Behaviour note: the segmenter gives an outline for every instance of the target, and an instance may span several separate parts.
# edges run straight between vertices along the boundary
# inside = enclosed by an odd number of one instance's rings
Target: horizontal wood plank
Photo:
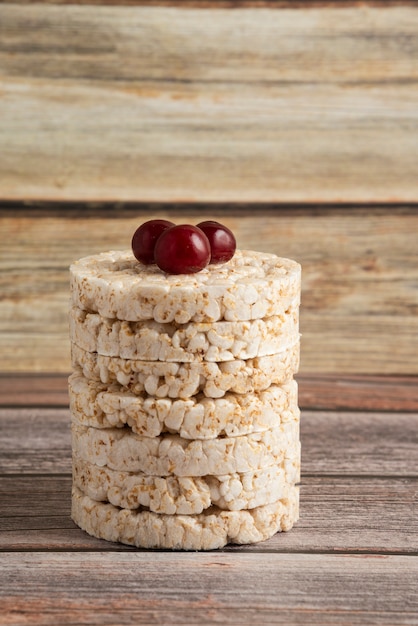
[[[279,9],[266,6],[206,8],[162,6],[100,6],[1,3],[0,8],[0,65],[2,72],[0,102],[2,159],[0,163],[1,197],[6,199],[199,201],[203,199],[217,201],[416,201],[418,192],[417,162],[418,98],[416,31],[418,27],[417,6],[356,3],[339,7],[325,5]]]
[[[59,375],[20,375],[18,373],[0,375],[0,406],[18,407],[23,406],[30,406],[34,407],[45,406],[53,406],[68,407],[69,403],[68,390],[68,375],[63,374]]]
[[[381,554],[394,553],[418,555],[418,520],[416,514],[417,506],[418,478],[391,479],[351,477],[323,477],[307,476],[302,478],[300,520],[291,532],[277,534],[268,541],[246,547],[245,551],[295,553],[328,553],[349,552]],[[89,536],[74,525],[70,518],[71,496],[71,476],[3,475],[0,479],[0,497],[2,504],[0,512],[0,551],[18,550],[22,551],[45,550],[124,550],[123,546],[114,543],[106,544]],[[238,547],[228,546],[226,550],[236,551]]]
[[[299,403],[302,409],[354,410],[391,411],[411,411],[418,412],[418,379],[414,377],[385,377],[357,376],[338,378],[331,376],[302,376],[297,376],[299,388]]]
[[[216,9],[223,8],[265,8],[274,9],[293,8],[291,9],[299,8],[352,7],[357,4],[357,0],[8,0],[8,4],[40,4],[57,5],[74,4],[79,5],[110,6],[130,6],[163,7]],[[414,6],[416,0],[362,0],[363,5],[375,7],[402,6]]]
[[[418,414],[382,413],[303,411],[301,422],[302,462],[304,475],[351,476],[418,477],[418,448],[417,444]],[[0,474],[38,474],[71,473],[70,415],[69,409],[49,408],[35,408],[9,409],[0,409]]]
[[[268,541],[250,546],[233,546],[211,553],[187,553],[140,550],[92,538],[76,527],[70,518],[69,409],[50,408],[0,409],[0,624],[45,624],[234,624],[244,626],[251,624],[386,625],[416,624],[418,613],[416,590],[418,584],[417,451],[416,438],[418,414],[303,411],[302,419],[303,468],[301,490],[301,518],[291,532],[278,534]]]
[[[344,410],[360,410],[418,412],[418,377],[387,377],[357,376],[338,378],[331,376],[309,376],[297,375],[299,391],[298,405],[303,409]],[[51,406],[68,407],[68,375],[64,374],[49,375],[9,373],[0,374],[0,407],[46,407]]]
[[[418,456],[417,436],[418,414],[389,413],[385,414],[371,413],[318,412],[314,413],[303,411],[301,420],[302,460],[305,473],[310,474],[395,476],[415,476],[418,468]]]
[[[198,206],[185,211],[164,205],[157,207],[120,208],[91,210],[58,208],[43,211],[0,208],[0,292],[0,372],[31,372],[68,373],[70,369],[67,311],[69,295],[68,265],[77,258],[104,250],[129,248],[132,235],[139,223],[153,217],[165,217],[177,222],[196,223],[202,219],[220,219],[235,232],[239,247],[266,251],[297,259],[302,264],[303,274],[301,317],[301,375],[418,375],[418,298],[416,286],[418,279],[418,249],[416,243],[418,228],[418,211],[414,208],[358,208],[332,209],[263,207],[259,206],[234,207]]]
[[[256,554],[198,554],[142,553],[135,552],[115,554],[4,554],[0,566],[3,583],[0,589],[1,624],[31,623],[42,615],[42,624],[101,624],[205,624],[212,623],[235,624],[279,624],[304,623],[325,625],[330,624],[415,624],[417,613],[416,587],[418,580],[417,562],[405,556],[390,556],[375,558],[359,556],[297,555],[271,554],[260,559]]]

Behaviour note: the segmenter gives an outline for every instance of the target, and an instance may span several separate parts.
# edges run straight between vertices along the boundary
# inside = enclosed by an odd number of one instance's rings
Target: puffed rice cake
[[[282,385],[272,385],[263,391],[250,394],[227,393],[221,398],[208,398],[202,394],[183,399],[159,398],[145,394],[137,395],[116,383],[110,385],[85,378],[80,372],[74,372],[69,379],[69,396],[72,415],[79,423],[96,428],[123,427],[128,426],[137,434],[155,438],[163,433],[176,433],[186,439],[211,439],[225,436],[230,437],[268,430],[282,423],[299,418],[297,382],[293,379]]]
[[[217,475],[251,471],[282,462],[287,457],[294,454],[299,445],[299,423],[294,420],[267,431],[234,437],[224,437],[206,440],[188,440],[174,434],[168,434],[157,437],[145,437],[134,433],[129,429],[98,429],[82,426],[73,420],[72,425],[72,448],[78,456],[97,465],[121,471],[134,472],[142,472],[149,475],[166,476],[194,476]]]
[[[171,275],[163,273],[156,265],[144,266],[137,262],[130,250],[106,252],[81,259],[70,266],[70,286],[73,305],[87,311],[97,312],[103,317],[130,321],[153,320],[163,323],[177,322],[181,324],[189,322],[242,321],[267,318],[276,315],[280,316],[300,302],[301,268],[297,262],[279,257],[273,254],[238,249],[233,257],[227,264],[211,265],[199,272],[187,275]]]
[[[81,371],[87,379],[110,383],[116,382],[128,388],[136,394],[141,394],[145,392],[151,396],[175,398],[186,398],[202,392],[206,396],[212,398],[221,398],[229,391],[241,394],[265,390],[273,384],[285,383],[297,373],[299,366],[299,337],[294,344],[289,346],[280,353],[246,360],[239,359],[217,363],[207,361],[188,363],[133,360],[105,356],[83,350],[73,343],[71,347],[72,363],[74,370]]]
[[[264,541],[280,531],[289,531],[298,518],[299,512],[298,486],[292,486],[287,497],[270,504],[263,505],[249,510],[230,511],[212,507],[198,515],[173,515],[157,514],[145,509],[132,510],[116,507],[109,503],[97,502],[81,492],[77,487],[73,485],[71,515],[76,524],[92,536],[110,541],[123,543],[141,548],[181,550],[212,550],[221,548],[229,543],[246,544]]]
[[[300,481],[300,453],[299,446],[295,446],[294,455],[285,457],[281,462],[264,468],[242,473],[235,472],[230,474],[189,477],[171,475],[162,477],[149,475],[142,472],[130,472],[114,470],[106,466],[99,466],[74,454],[73,459],[73,470],[74,484],[84,493],[94,500],[108,502],[120,508],[133,509],[144,507],[155,513],[172,514],[198,514],[212,506],[225,510],[234,510],[251,509],[261,505],[270,504],[286,496],[291,486]]]
[[[103,253],[78,260],[70,267],[71,295],[69,319],[73,373],[69,379],[73,457],[72,519],[85,531],[97,537],[145,548],[204,550],[220,548],[229,543],[254,543],[268,538],[280,530],[289,530],[299,517],[300,450],[296,374],[298,370],[300,345],[299,322],[301,268],[297,262],[265,253],[237,250],[230,262],[212,266],[192,275],[167,275],[154,265],[142,266],[129,251]]]
[[[282,351],[292,344],[296,343],[299,336],[299,319],[297,307],[287,311],[285,315],[247,321],[232,322],[222,321],[210,323],[190,322],[186,324],[160,323],[153,320],[134,322],[105,318],[98,314],[71,307],[69,318],[71,342],[88,352],[96,352],[100,355],[135,360],[171,362],[188,362],[203,361],[218,362],[272,355]]]

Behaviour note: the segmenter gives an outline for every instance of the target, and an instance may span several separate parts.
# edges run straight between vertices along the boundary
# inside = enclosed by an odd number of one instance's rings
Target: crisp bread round
[[[300,481],[300,456],[299,449],[295,449],[295,455],[269,467],[244,473],[237,473],[218,476],[186,477],[170,476],[166,477],[152,476],[139,472],[135,473],[113,470],[107,467],[100,467],[73,454],[73,484],[94,500],[108,502],[120,508],[133,509],[144,507],[156,513],[171,514],[198,514],[212,506],[225,510],[236,510],[251,509],[261,505],[272,503],[287,496],[289,487]]]
[[[250,471],[270,466],[275,463],[281,463],[284,459],[295,455],[295,451],[299,445],[299,423],[294,421],[279,426],[268,431],[235,437],[225,437],[207,440],[189,440],[170,434],[152,438],[138,435],[128,429],[97,429],[83,426],[72,421],[72,448],[78,456],[97,465],[128,472],[140,472],[156,476],[195,476],[218,475]]]
[[[117,384],[107,385],[103,383],[86,379],[81,373],[73,373],[69,378],[69,388],[70,408],[73,416],[79,423],[97,428],[121,427],[128,426],[137,434],[152,437],[158,436],[164,433],[177,433],[185,439],[211,439],[222,436],[230,437],[264,431],[289,421],[299,419],[300,413],[297,403],[298,391],[297,381],[292,380],[280,386],[274,385],[263,391],[252,394],[241,394],[227,393],[221,398],[211,399],[200,394],[187,399],[157,398],[146,394],[136,395]]]
[[[151,320],[132,322],[106,318],[96,313],[85,311],[77,307],[72,307],[69,314],[70,340],[85,351],[94,352],[106,356],[149,361],[178,362],[193,362],[198,361],[220,362],[238,359],[247,359],[279,353],[296,342],[299,336],[299,308],[295,307],[289,310],[285,315],[247,321],[202,323],[190,322],[186,324],[160,323]]]
[[[201,392],[206,396],[212,398],[222,397],[229,391],[237,393],[252,393],[266,389],[273,384],[282,384],[291,379],[299,367],[300,345],[299,337],[294,345],[277,354],[245,360],[237,360],[218,363],[203,362],[185,363],[133,360],[105,356],[83,350],[74,344],[71,344],[72,365],[75,370],[81,371],[86,378],[110,384],[116,382],[137,394],[145,393],[155,397],[188,398]]]
[[[83,494],[77,487],[73,487],[72,498],[72,519],[77,525],[91,535],[108,541],[119,542],[140,548],[155,549],[190,550],[212,550],[221,548],[229,543],[238,544],[252,544],[268,539],[278,532],[290,530],[298,518],[299,498],[298,486],[290,488],[288,497],[266,505],[243,511],[224,511],[214,507],[199,515],[165,515],[139,509],[135,510],[121,509],[109,503],[98,502]]]
[[[165,323],[174,321],[178,323],[197,322],[212,322],[224,319],[230,321],[241,321],[264,318],[276,315],[283,315],[290,307],[298,305],[300,300],[301,268],[297,262],[271,254],[253,251],[238,250],[228,263],[211,265],[199,272],[182,276],[166,274],[155,265],[146,266],[137,261],[130,250],[107,252],[83,258],[71,265],[70,274],[72,303],[79,308],[99,313],[104,317],[130,321],[150,320]]]

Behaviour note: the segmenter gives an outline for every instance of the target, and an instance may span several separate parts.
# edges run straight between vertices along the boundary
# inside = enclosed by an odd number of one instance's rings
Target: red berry
[[[209,220],[210,221],[203,221],[197,225],[206,235],[209,241],[211,248],[211,258],[210,263],[216,264],[229,261],[234,255],[236,248],[236,241],[234,236],[230,229],[218,222]]]
[[[136,259],[147,265],[155,263],[154,251],[156,242],[163,232],[174,225],[173,222],[161,219],[154,219],[146,222],[137,228],[133,236],[131,245],[133,253]]]
[[[211,254],[209,241],[203,231],[195,226],[186,224],[170,227],[162,233],[157,242],[155,249],[155,257],[158,267],[164,271],[171,274],[188,274],[195,273],[205,268],[209,263]]]

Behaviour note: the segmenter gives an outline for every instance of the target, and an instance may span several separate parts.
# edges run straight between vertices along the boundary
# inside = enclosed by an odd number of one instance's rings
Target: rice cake
[[[249,509],[274,502],[287,496],[289,487],[300,481],[300,456],[298,448],[294,457],[285,459],[280,463],[261,469],[243,473],[236,473],[217,476],[188,477],[170,476],[164,477],[147,475],[141,472],[136,473],[113,470],[105,466],[100,467],[73,454],[73,480],[75,485],[93,500],[106,501],[121,508],[134,509],[145,507],[156,513],[173,514],[198,514],[212,506],[227,510],[236,510]]]
[[[300,413],[297,403],[298,393],[297,381],[292,380],[280,386],[272,385],[266,390],[251,394],[237,394],[228,392],[221,398],[208,398],[201,394],[185,399],[157,398],[146,394],[136,395],[116,383],[111,385],[87,379],[80,373],[73,373],[69,378],[69,387],[70,409],[75,420],[84,425],[97,428],[122,427],[128,426],[137,434],[150,437],[158,436],[164,433],[177,433],[184,439],[211,439],[223,436],[230,437],[264,431],[289,421],[299,419]]]
[[[286,458],[295,456],[299,443],[299,422],[286,423],[268,431],[235,437],[225,437],[208,440],[189,440],[169,434],[151,438],[135,434],[129,428],[121,429],[98,429],[82,426],[73,420],[72,425],[72,449],[81,458],[100,466],[105,466],[119,471],[140,472],[156,476],[199,476],[241,473],[270,466],[275,463],[280,463]]]
[[[83,350],[71,343],[72,367],[81,371],[86,378],[107,383],[117,382],[126,387],[136,394],[146,393],[155,397],[186,398],[202,392],[206,396],[212,398],[222,398],[228,390],[240,394],[257,392],[266,389],[273,384],[281,384],[289,381],[298,370],[299,364],[299,337],[295,344],[276,354],[245,360],[237,359],[220,363],[202,362],[186,363],[133,360],[105,356]]]
[[[107,356],[150,361],[177,362],[188,362],[201,361],[218,362],[245,359],[275,354],[294,344],[299,336],[298,308],[290,309],[285,315],[242,322],[227,322],[201,323],[191,322],[187,324],[159,323],[152,320],[133,322],[104,318],[98,314],[85,311],[76,307],[72,307],[69,316],[70,340],[84,350]]]
[[[130,250],[105,252],[83,258],[70,265],[71,296],[73,305],[84,310],[99,313],[102,317],[129,321],[154,320],[161,323],[215,322],[220,320],[243,321],[283,315],[291,308],[300,304],[301,267],[297,262],[279,257],[273,254],[237,249],[233,258],[226,263],[211,265],[197,273],[185,275],[172,275],[164,273],[155,265],[144,265],[137,261]]]
[[[119,542],[141,548],[183,550],[212,550],[221,548],[230,543],[239,544],[255,543],[266,540],[278,532],[290,530],[299,517],[299,492],[296,486],[289,489],[289,496],[276,502],[249,510],[235,511],[224,511],[214,507],[201,514],[195,515],[165,515],[139,509],[135,510],[121,509],[111,504],[94,501],[74,486],[72,493],[72,506],[71,515],[74,522],[81,528],[91,535],[108,541]]]

